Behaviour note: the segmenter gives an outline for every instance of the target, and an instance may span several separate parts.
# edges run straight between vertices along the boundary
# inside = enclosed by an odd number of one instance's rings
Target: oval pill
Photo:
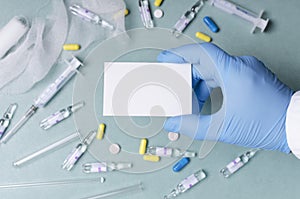
[[[207,16],[203,18],[204,23],[208,26],[211,31],[215,33],[219,31],[219,28],[216,24],[210,17]]]
[[[174,172],[178,172],[182,170],[190,161],[191,160],[187,157],[185,157],[183,158],[173,166],[173,170]]]
[[[129,13],[129,10],[127,9],[124,10],[124,14],[126,17]]]
[[[157,162],[160,161],[160,157],[155,155],[144,155],[143,158],[145,161]]]
[[[177,141],[179,138],[179,133],[171,132],[169,132],[168,135],[168,139],[171,141]]]
[[[100,140],[102,140],[104,135],[105,130],[105,126],[106,127],[104,123],[100,123],[102,124],[99,124],[96,138]]]
[[[154,4],[157,8],[158,7],[162,4],[163,0],[155,0]]]
[[[64,44],[63,47],[64,50],[69,51],[75,51],[80,49],[80,45],[78,44]]]
[[[196,32],[195,36],[200,39],[206,42],[211,42],[212,38],[211,40],[211,36],[210,38],[209,36],[205,34],[200,32]]]
[[[139,154],[144,155],[146,151],[147,145],[147,139],[143,138],[145,139],[141,139],[140,144],[139,150]]]

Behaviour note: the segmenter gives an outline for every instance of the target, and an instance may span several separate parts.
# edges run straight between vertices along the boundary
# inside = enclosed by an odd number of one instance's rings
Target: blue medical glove
[[[199,54],[205,52],[206,56],[205,59],[211,59],[216,67],[214,73],[219,75],[221,80],[214,87],[221,87],[223,96],[223,105],[225,112],[223,124],[219,130],[218,136],[211,136],[206,134],[211,123],[212,115],[206,115],[196,114],[173,117],[167,119],[164,125],[166,131],[178,132],[195,138],[201,140],[206,139],[219,141],[251,148],[260,148],[270,150],[278,150],[287,153],[291,152],[287,143],[285,125],[286,111],[290,101],[293,91],[285,85],[269,70],[265,67],[263,63],[254,57],[248,56],[244,56],[238,57],[229,55],[215,45],[208,43],[202,44],[192,44],[161,52],[157,58],[159,62],[184,63],[191,63],[193,68],[193,80],[192,85],[199,102],[200,108],[208,97],[210,92],[211,88],[206,86],[209,78],[200,73],[203,62],[203,55],[201,61]],[[212,73],[210,77],[215,77]]]

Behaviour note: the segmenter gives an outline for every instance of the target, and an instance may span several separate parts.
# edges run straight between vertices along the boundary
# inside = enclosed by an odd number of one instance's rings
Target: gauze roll
[[[15,16],[17,17],[13,17],[0,31],[0,58],[1,58],[6,55],[6,54],[12,47],[16,45],[19,41],[27,32],[29,28],[29,24],[26,18],[19,16]]]

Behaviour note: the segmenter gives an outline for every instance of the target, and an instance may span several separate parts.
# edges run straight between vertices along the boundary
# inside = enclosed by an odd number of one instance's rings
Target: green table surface
[[[249,199],[254,197],[267,199],[284,198],[298,198],[300,190],[297,185],[300,178],[300,161],[293,156],[274,151],[260,151],[252,161],[241,170],[228,179],[224,179],[219,172],[228,162],[248,149],[219,142],[205,158],[193,158],[188,166],[178,173],[174,173],[170,165],[154,171],[141,173],[123,172],[116,172],[85,175],[81,170],[81,164],[95,161],[94,156],[88,153],[83,157],[75,168],[70,173],[61,169],[61,163],[76,143],[75,142],[19,168],[12,167],[12,162],[74,132],[78,127],[75,123],[75,119],[69,119],[47,131],[42,130],[39,126],[40,120],[57,110],[72,103],[73,89],[76,79],[73,79],[45,108],[40,111],[5,145],[0,145],[0,184],[28,182],[49,181],[78,178],[90,178],[101,176],[106,177],[106,182],[102,184],[89,183],[81,184],[11,189],[0,189],[0,199],[27,198],[33,199],[40,198],[75,199],[106,192],[118,188],[143,182],[145,189],[141,192],[115,196],[110,198],[162,198],[184,178],[200,168],[204,169],[208,177],[199,185],[177,198],[240,198]],[[266,11],[265,15],[271,21],[265,33],[250,34],[251,24],[208,5],[202,9],[195,20],[185,31],[187,35],[199,42],[194,36],[195,32],[201,31],[213,37],[213,42],[231,54],[238,55],[252,55],[257,57],[286,84],[295,90],[300,88],[300,64],[299,32],[300,28],[299,15],[300,1],[292,0],[287,2],[278,0],[250,1],[235,0],[235,2],[256,12],[262,9]],[[1,95],[0,111],[4,113],[9,104],[15,102],[19,105],[12,124],[27,110],[36,96],[63,70],[63,66],[57,64],[46,77],[27,93],[13,96],[7,95]],[[16,15],[34,16],[38,8],[46,2],[39,0],[1,1],[0,26],[4,25],[9,19]],[[160,19],[154,19],[156,27],[170,28],[183,13],[192,6],[195,0],[165,0],[161,7],[164,11],[164,17]],[[125,0],[130,13],[126,18],[126,30],[142,27],[136,0]],[[142,50],[119,60],[124,61],[154,61],[159,51],[146,52]],[[220,32],[212,34],[202,21],[203,16],[211,16],[220,27]],[[113,138],[124,144],[122,150],[139,144],[138,138],[134,143],[126,143],[126,135],[121,135]],[[189,149],[198,151],[203,141],[193,141]],[[151,143],[157,143],[164,144],[159,139],[160,135],[151,138]],[[153,5],[154,0],[150,0],[152,9],[155,9]],[[189,138],[181,137],[188,140]]]

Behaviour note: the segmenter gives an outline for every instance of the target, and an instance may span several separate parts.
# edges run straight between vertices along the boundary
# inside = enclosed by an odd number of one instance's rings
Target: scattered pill
[[[80,45],[78,44],[64,44],[63,47],[64,50],[69,51],[76,51],[80,49]]]
[[[143,158],[145,161],[157,162],[160,161],[160,157],[155,155],[144,155]]]
[[[143,138],[145,139],[141,139],[140,144],[139,150],[139,154],[144,155],[146,151],[147,145],[147,139]]]
[[[212,38],[211,40],[211,36],[210,38],[209,36],[205,34],[200,32],[196,32],[195,36],[200,39],[206,42],[211,42]]]
[[[207,16],[203,18],[204,23],[208,26],[211,31],[215,33],[219,31],[219,28],[216,24],[210,17]]]
[[[177,141],[179,138],[179,133],[171,132],[169,132],[168,135],[168,139],[171,141]]]
[[[129,13],[129,10],[127,9],[124,10],[124,14],[126,17]]]
[[[162,18],[164,13],[163,12],[161,9],[156,9],[154,12],[154,17],[157,18]]]
[[[155,0],[154,4],[157,8],[158,7],[162,4],[163,0]]]
[[[191,160],[187,157],[185,157],[183,158],[173,166],[173,170],[174,172],[178,172],[182,170],[190,161]]]
[[[114,154],[118,154],[119,153],[121,149],[120,145],[119,145],[115,143],[116,144],[111,144],[109,148],[110,153]]]
[[[104,123],[100,123],[102,124],[99,124],[96,138],[100,140],[102,140],[104,135],[105,130],[105,126],[106,127]]]

